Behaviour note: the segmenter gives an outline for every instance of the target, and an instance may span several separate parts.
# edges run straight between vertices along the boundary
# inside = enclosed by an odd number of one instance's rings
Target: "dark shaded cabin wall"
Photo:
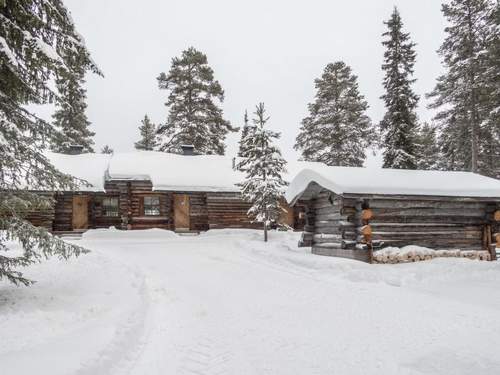
[[[50,207],[42,209],[38,209],[30,212],[25,216],[25,219],[35,226],[39,227],[43,227],[52,232],[55,215],[55,206],[54,193],[50,192],[41,192],[37,194],[47,199],[53,200],[53,205]]]
[[[323,189],[310,203],[308,213],[308,221],[312,221],[314,225],[306,225],[311,237],[312,253],[322,255],[343,257],[365,261],[369,261],[369,252],[365,250],[356,250],[357,238],[358,237],[356,225],[356,201],[353,199],[347,199]]]
[[[251,206],[251,204],[242,200],[240,193],[235,192],[219,193],[212,192],[207,194],[207,204],[209,228],[211,229],[230,228],[261,228],[263,223],[252,223],[251,219],[246,215]]]
[[[208,213],[207,202],[207,193],[193,192],[191,193],[185,193],[189,195],[190,209],[190,230],[197,231],[205,231],[209,229]]]
[[[113,227],[120,228],[122,221],[120,216],[105,216],[103,211],[103,207],[102,202],[104,198],[118,198],[120,196],[103,193],[95,193],[92,197],[89,203],[90,207],[89,214],[89,228],[106,228]]]
[[[300,201],[299,201],[292,207],[294,215],[294,222],[293,229],[297,231],[303,231],[306,224],[306,214],[307,206],[306,202]]]
[[[408,196],[364,196],[357,199],[366,199],[374,216],[370,219],[371,237],[373,241],[383,241],[385,246],[403,246],[413,244],[438,249],[486,250],[485,237],[486,231],[491,222],[488,218],[489,212],[493,212],[497,206],[497,203],[482,199],[468,198]],[[351,194],[351,199],[356,197]]]
[[[84,196],[88,197],[88,229],[99,228],[107,228],[113,226],[120,228],[122,222],[121,217],[108,217],[103,215],[102,208],[102,199],[105,197],[119,197],[116,195],[108,194],[101,192],[61,192],[55,194],[54,220],[52,229],[57,232],[68,231],[74,230],[73,225],[73,200],[74,196]]]
[[[73,203],[73,192],[61,192],[55,194],[55,216],[53,224],[53,231],[73,231],[72,225]]]
[[[114,180],[106,182],[105,189],[108,195],[119,196],[119,207],[122,229],[143,229],[154,228],[173,229],[171,193],[167,192],[158,192],[152,190],[152,182],[148,180]],[[145,196],[158,196],[160,200],[160,215],[156,216],[150,216],[144,215],[143,202]]]

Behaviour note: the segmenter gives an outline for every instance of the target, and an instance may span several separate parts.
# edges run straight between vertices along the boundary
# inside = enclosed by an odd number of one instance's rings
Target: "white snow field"
[[[0,281],[0,374],[148,374],[239,374],[309,374],[420,374],[500,374],[500,263],[448,258],[416,263],[393,265],[371,265],[349,260],[316,256],[296,247],[299,233],[270,232],[270,243],[265,244],[258,230],[218,230],[191,237],[182,237],[163,230],[132,231],[92,230],[75,242],[92,250],[90,254],[65,262],[53,259],[26,270],[26,274],[38,281],[33,287],[15,287]]]

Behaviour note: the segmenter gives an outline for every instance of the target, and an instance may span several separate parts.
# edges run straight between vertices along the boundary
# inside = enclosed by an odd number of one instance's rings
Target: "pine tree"
[[[438,78],[436,86],[429,96],[433,101],[430,108],[440,109],[435,119],[442,129],[440,143],[449,148],[442,154],[449,159],[445,163],[455,169],[466,169],[476,172],[480,171],[480,159],[483,159],[481,144],[484,137],[484,124],[488,117],[489,105],[489,96],[491,88],[487,71],[488,42],[491,31],[490,23],[492,18],[493,4],[491,0],[454,0],[442,5],[442,11],[449,24],[445,30],[447,37],[437,53],[441,55],[446,72]],[[456,139],[457,136],[465,136],[465,139]],[[456,158],[463,159],[456,163]]]
[[[434,170],[439,169],[440,151],[437,141],[437,136],[436,127],[425,123],[421,128],[418,135],[417,144],[417,151],[420,156],[418,159],[417,169],[426,170]]]
[[[482,141],[480,155],[480,170],[487,175],[500,179],[500,1],[497,1],[492,9],[488,23],[488,30],[486,68],[486,83],[489,84],[488,90],[488,94],[484,96],[486,103],[486,119],[480,137]]]
[[[385,101],[386,112],[380,126],[383,137],[384,157],[383,168],[410,169],[416,169],[418,161],[416,144],[418,133],[418,123],[415,111],[418,104],[419,97],[413,92],[411,85],[416,81],[411,78],[414,73],[414,66],[416,58],[415,45],[411,40],[409,33],[403,32],[403,23],[398,9],[394,8],[391,18],[386,23],[388,30],[382,34],[385,39],[381,42],[386,49],[384,56],[384,62],[381,68],[385,71],[384,84],[385,93],[381,98]]]
[[[30,281],[17,269],[55,254],[64,259],[80,254],[86,250],[55,238],[44,229],[34,227],[25,220],[27,213],[51,206],[54,202],[29,190],[59,191],[75,188],[75,181],[71,177],[58,172],[42,152],[46,145],[62,135],[54,126],[37,117],[27,109],[27,104],[44,104],[62,99],[62,94],[50,84],[65,76],[78,80],[73,69],[77,64],[80,70],[101,73],[93,63],[81,37],[76,31],[67,10],[60,0],[0,0],[0,192],[0,277],[16,284],[30,285]],[[22,254],[10,256],[4,255],[7,250],[6,240],[19,240],[24,250]]]
[[[170,94],[166,103],[169,110],[168,118],[165,124],[159,126],[158,133],[161,137],[160,151],[179,153],[181,152],[180,146],[184,144],[194,145],[195,149],[202,154],[224,154],[225,150],[224,141],[228,132],[236,131],[223,116],[223,112],[219,105],[224,101],[224,92],[219,82],[215,80],[213,70],[209,67],[207,57],[201,52],[192,47],[182,53],[181,57],[174,57],[169,74],[161,73],[158,78],[159,88],[169,90]]]
[[[109,145],[105,145],[101,150],[101,154],[113,154],[114,152],[114,151]]]
[[[90,122],[87,118],[85,111],[87,106],[86,102],[86,91],[83,87],[84,81],[82,74],[85,72],[81,72],[75,77],[62,77],[57,80],[57,89],[61,95],[57,100],[58,110],[53,114],[54,125],[60,130],[63,137],[55,139],[51,147],[53,151],[61,153],[67,153],[72,145],[82,145],[84,152],[94,152],[92,146],[94,142],[91,138],[96,134],[89,130]]]
[[[280,203],[280,199],[284,193],[284,187],[288,184],[282,179],[282,175],[285,171],[286,162],[282,156],[278,147],[272,143],[280,137],[279,133],[266,129],[266,125],[269,119],[266,115],[264,104],[260,103],[256,108],[255,117],[253,120],[254,129],[244,139],[246,154],[241,160],[237,169],[245,171],[246,177],[244,182],[240,184],[242,191],[243,199],[253,204],[248,212],[249,216],[255,219],[256,222],[262,222],[264,226],[264,239],[266,242],[268,236],[267,231],[270,224],[277,221],[282,210]]]
[[[245,109],[244,120],[244,124],[242,128],[241,139],[240,137],[239,146],[238,157],[245,157],[246,155],[246,138],[252,134],[248,134],[253,130],[254,126],[249,124],[248,114],[246,110]]]
[[[141,138],[139,141],[134,144],[136,149],[141,150],[145,150],[150,151],[155,150],[158,146],[158,141],[156,131],[156,125],[152,123],[146,114],[144,118],[141,122],[143,124],[139,127]]]
[[[308,105],[310,115],[303,120],[294,148],[301,151],[303,160],[323,162],[328,165],[347,166],[362,166],[366,156],[365,151],[366,147],[377,139],[373,135],[371,121],[366,114],[368,104],[359,91],[356,75],[352,75],[351,68],[342,61],[327,65],[321,78],[315,80],[315,86],[317,90],[314,103]]]

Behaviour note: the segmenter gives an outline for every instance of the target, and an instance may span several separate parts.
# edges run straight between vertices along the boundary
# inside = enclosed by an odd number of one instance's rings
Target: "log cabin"
[[[247,215],[250,204],[242,200],[237,183],[243,182],[244,176],[234,168],[234,159],[225,156],[215,155],[197,155],[190,146],[185,146],[183,155],[149,151],[139,151],[109,155],[99,154],[59,154],[47,152],[46,155],[59,170],[83,180],[76,191],[52,192],[38,192],[54,199],[55,203],[53,208],[40,212],[32,212],[27,218],[35,225],[42,226],[55,233],[74,232],[81,232],[89,229],[114,227],[125,230],[136,229],[161,228],[181,232],[199,232],[211,229],[234,228],[260,228],[261,224],[252,222]],[[302,206],[297,205],[293,208],[287,207],[284,199],[285,211],[279,221],[294,229],[301,229],[305,221]]]
[[[299,246],[311,247],[312,253],[320,255],[343,257],[369,262],[373,261],[374,252],[386,246],[402,247],[408,245],[416,245],[439,250],[454,249],[472,251],[489,251],[488,259],[496,259],[496,247],[500,247],[500,181],[469,172],[452,172],[332,167],[319,165],[302,170],[292,181],[286,193],[286,199],[292,207],[300,201],[305,207],[305,225]]]

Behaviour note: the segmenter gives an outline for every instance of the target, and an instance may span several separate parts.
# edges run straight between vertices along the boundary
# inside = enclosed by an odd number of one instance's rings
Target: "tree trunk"
[[[268,237],[267,222],[267,217],[266,220],[264,222],[264,241],[266,242],[268,241]]]

